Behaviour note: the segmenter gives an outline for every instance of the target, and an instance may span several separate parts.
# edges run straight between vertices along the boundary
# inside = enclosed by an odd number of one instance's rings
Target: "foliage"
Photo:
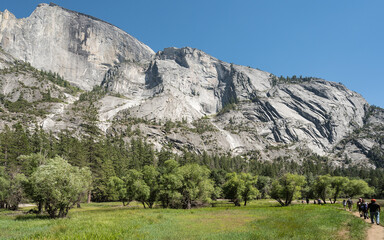
[[[46,72],[46,71],[36,69],[36,68],[32,67],[30,63],[21,61],[15,61],[12,66],[0,70],[0,74],[7,74],[11,73],[22,74],[31,73],[33,77],[40,81],[47,80],[55,84],[64,88],[64,91],[70,94],[75,94],[81,91],[79,88],[72,85],[67,81],[62,78],[58,73],[54,73],[50,71]]]
[[[374,192],[374,190],[373,189],[369,187],[368,183],[363,180],[357,179],[353,179],[348,182],[346,186],[345,192],[347,195],[347,196],[351,197],[363,195],[371,196]]]
[[[248,205],[247,204],[247,201],[254,199],[259,195],[259,192],[257,188],[256,189],[257,180],[257,176],[253,176],[252,174],[248,173],[241,173],[240,176],[242,180],[244,183],[244,188],[242,192],[241,191],[241,196],[244,202],[244,206]]]
[[[123,203],[123,206],[126,206],[127,201],[128,203],[127,195],[127,191],[125,182],[121,179],[118,177],[114,176],[110,178],[108,188],[109,186],[109,195],[112,200],[113,200],[117,199]]]
[[[17,210],[18,206],[21,202],[24,196],[24,193],[23,186],[27,180],[27,179],[24,174],[20,173],[16,170],[17,171],[11,171],[9,175],[9,180],[8,191],[6,199],[6,204],[10,210]]]
[[[55,157],[55,158],[47,160],[46,164],[40,165],[31,177],[31,183],[34,189],[34,193],[43,199],[46,209],[51,218],[60,217],[65,217],[70,209],[78,200],[79,195],[89,190],[91,180],[91,172],[86,168],[80,168],[71,166],[69,163],[60,157]]]
[[[301,193],[300,192],[302,187],[305,183],[305,177],[300,175],[288,173],[273,182],[271,192],[271,197],[275,199],[277,201],[283,206],[288,206],[291,204],[292,200],[297,199],[301,197]]]
[[[145,203],[149,196],[150,192],[150,190],[148,186],[143,179],[143,174],[137,170],[133,169],[129,170],[127,175],[126,180],[127,195],[128,203],[134,200],[136,200],[142,203],[145,208]]]
[[[246,202],[255,198],[256,198],[259,193],[255,186],[257,183],[257,177],[253,176],[248,173],[242,173],[238,174],[234,172],[227,175],[227,180],[223,186],[223,190],[226,197],[230,199],[234,202],[235,206],[240,206],[240,202],[244,200],[244,207],[248,203]]]
[[[179,173],[182,177],[182,184],[180,190],[182,197],[182,202],[183,208],[189,209],[192,207],[192,203],[196,203],[196,201],[207,202],[210,200],[211,195],[214,190],[212,180],[209,179],[210,171],[206,167],[195,164],[188,164],[183,166],[178,169]]]
[[[175,160],[171,159],[164,162],[163,166],[160,170],[161,174],[159,180],[159,198],[164,208],[171,207],[178,207],[182,196],[178,190],[182,187],[182,181],[183,177],[178,170],[179,164]]]
[[[333,189],[333,203],[336,203],[337,198],[338,198],[348,184],[349,183],[349,179],[347,177],[337,176],[333,176],[331,180],[331,186]]]
[[[293,77],[286,76],[288,77],[282,77],[284,76],[277,77],[273,75],[271,78],[272,84],[272,86],[275,86],[279,84],[297,84],[305,82],[308,82],[315,78],[311,77],[304,77],[300,76],[298,77],[295,75],[291,76]]]
[[[150,209],[151,208],[152,208],[154,204],[158,199],[159,189],[159,182],[158,184],[159,176],[159,172],[154,166],[150,165],[148,166],[144,166],[143,170],[142,171],[143,175],[143,179],[146,185],[148,186],[149,190],[149,194],[147,198],[144,201]]]
[[[323,200],[324,203],[326,203],[326,200],[334,195],[334,190],[332,187],[332,177],[329,175],[322,175],[317,177],[313,185],[313,187],[314,195],[319,198]]]
[[[263,199],[269,198],[270,196],[271,187],[272,181],[270,177],[266,176],[258,176],[257,183],[256,182],[256,187],[260,192],[260,197]]]
[[[366,181],[368,185],[375,189],[374,198],[384,197],[384,185],[381,180],[384,176],[384,169],[367,169],[353,166],[336,168],[331,166],[327,158],[316,155],[305,155],[305,159],[301,164],[287,159],[277,159],[270,162],[260,161],[257,155],[237,156],[204,153],[200,154],[194,153],[184,149],[182,155],[176,155],[166,148],[159,151],[155,150],[151,144],[138,137],[133,137],[130,141],[126,141],[122,137],[102,136],[92,133],[88,136],[74,137],[72,132],[64,131],[56,136],[37,127],[33,129],[24,129],[20,123],[10,127],[6,126],[0,134],[0,165],[4,170],[3,180],[9,181],[12,172],[23,174],[28,178],[44,160],[58,156],[65,158],[71,165],[79,167],[89,167],[92,173],[93,182],[90,196],[92,201],[106,201],[122,199],[110,184],[110,178],[116,177],[124,181],[130,169],[135,169],[142,174],[142,180],[149,189],[150,193],[144,204],[148,207],[155,206],[158,200],[164,207],[183,208],[181,190],[183,178],[179,172],[180,166],[195,164],[206,167],[211,170],[209,178],[213,181],[214,190],[209,197],[213,199],[223,198],[223,186],[226,181],[226,174],[234,172],[238,173],[243,172],[258,176],[257,187],[261,194],[261,198],[267,198],[271,196],[271,183],[288,172],[305,176],[307,184],[301,188],[304,197],[313,197],[312,186],[317,176],[329,174],[332,178],[344,176],[353,179],[360,179]],[[20,186],[21,199],[38,201],[37,196],[32,194],[29,181],[24,181]],[[347,188],[342,184],[338,191],[330,197],[345,196],[343,190]],[[149,179],[149,172],[144,173],[144,169],[151,167],[154,175]],[[174,159],[172,164],[166,163],[169,159]],[[332,182],[331,188],[336,189],[335,183]],[[195,203],[201,203],[198,199]]]
[[[106,95],[105,89],[99,86],[95,86],[90,92],[85,92],[81,94],[77,103],[86,101],[91,102],[96,102]]]
[[[193,132],[197,132],[196,133],[202,134],[206,132],[212,132],[219,131],[212,124],[209,119],[200,119],[192,122],[192,124],[195,128],[190,130]]]
[[[8,199],[10,183],[7,175],[6,174],[4,167],[0,167],[0,208],[5,208],[7,204],[7,199]]]

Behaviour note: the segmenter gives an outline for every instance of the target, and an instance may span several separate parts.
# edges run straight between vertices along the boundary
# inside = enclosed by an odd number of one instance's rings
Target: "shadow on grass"
[[[30,214],[26,214],[24,215],[20,215],[16,216],[15,220],[18,221],[25,221],[38,219],[41,220],[48,219],[52,219],[47,215]]]

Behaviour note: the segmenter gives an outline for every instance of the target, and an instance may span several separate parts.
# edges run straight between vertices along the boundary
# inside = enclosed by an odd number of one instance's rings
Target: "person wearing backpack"
[[[361,210],[363,214],[364,218],[364,219],[368,219],[368,203],[364,201],[366,200],[362,199]]]
[[[361,210],[362,202],[362,198],[359,198],[358,202],[357,203],[357,210],[359,213],[360,217],[364,216],[363,215],[362,208]]]
[[[346,209],[347,201],[344,199],[342,203],[344,208],[345,211]]]
[[[349,211],[352,211],[353,202],[351,198],[350,197],[347,201],[347,203]]]
[[[370,213],[371,223],[374,224],[374,220],[376,220],[376,224],[379,225],[380,219],[380,205],[376,203],[376,200],[374,199],[372,199],[370,204],[368,204],[368,208]]]

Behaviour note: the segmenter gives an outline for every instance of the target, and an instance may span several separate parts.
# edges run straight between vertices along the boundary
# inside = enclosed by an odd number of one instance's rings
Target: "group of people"
[[[380,221],[380,206],[376,201],[376,199],[371,199],[371,203],[368,204],[364,199],[360,198],[359,199],[357,203],[357,210],[359,211],[360,217],[364,217],[364,219],[368,219],[368,210],[370,214],[371,223],[374,224],[376,220],[376,224],[379,225]],[[350,211],[352,211],[353,202],[350,198],[347,200],[343,200],[343,204],[345,210],[348,205],[349,212]]]

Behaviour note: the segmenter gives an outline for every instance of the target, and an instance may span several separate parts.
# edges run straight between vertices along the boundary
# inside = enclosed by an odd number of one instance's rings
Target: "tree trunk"
[[[244,199],[244,205],[245,207],[247,203],[247,199]]]
[[[285,204],[281,199],[277,198],[274,200],[279,201],[277,202],[281,204],[281,206],[285,206]]]
[[[91,201],[91,191],[89,191],[88,194],[87,203],[90,203]]]
[[[43,202],[41,201],[39,201],[38,206],[38,214],[42,214],[43,204]]]

